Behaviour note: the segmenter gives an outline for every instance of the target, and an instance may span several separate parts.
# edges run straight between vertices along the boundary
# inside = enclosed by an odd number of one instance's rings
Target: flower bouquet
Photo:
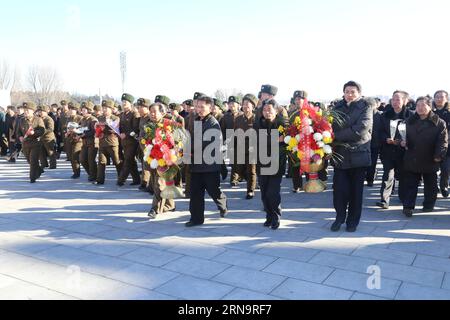
[[[306,193],[316,193],[323,192],[326,188],[326,184],[318,179],[318,172],[323,169],[325,159],[330,158],[333,154],[333,149],[331,145],[334,140],[334,135],[332,125],[334,118],[333,112],[328,111],[324,111],[319,108],[311,106],[306,99],[303,107],[291,116],[290,125],[287,129],[279,128],[283,134],[289,156],[293,162],[295,167],[299,167],[300,174],[309,173],[309,180],[305,186]]]
[[[120,123],[120,119],[115,120],[117,121],[111,121],[113,120],[109,119],[105,122],[107,123],[103,123],[97,122],[95,125],[95,137],[101,139],[104,137],[105,129],[107,128],[113,131],[113,133],[120,137],[120,128],[119,130]]]
[[[184,198],[183,190],[175,185],[174,179],[180,171],[179,165],[183,156],[183,147],[185,144],[186,134],[182,125],[169,119],[165,119],[160,123],[150,123],[145,126],[144,136],[140,143],[145,146],[144,151],[144,160],[150,165],[151,169],[155,170],[160,178],[161,192],[161,198],[168,199]]]

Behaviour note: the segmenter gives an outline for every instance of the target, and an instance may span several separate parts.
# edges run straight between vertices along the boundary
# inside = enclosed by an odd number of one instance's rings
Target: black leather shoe
[[[301,189],[299,188],[297,189],[293,189],[292,192],[297,194],[301,192]]]
[[[403,213],[406,217],[411,218],[413,215],[413,210],[411,209],[403,209]]]
[[[148,213],[148,217],[152,220],[156,219],[157,217],[157,213],[153,210],[152,210]]]
[[[350,233],[352,233],[356,232],[357,228],[358,227],[348,226],[347,225],[346,231]]]
[[[373,187],[374,186],[374,182],[372,181],[368,181],[367,184],[368,187]]]
[[[96,178],[88,178],[88,181],[91,182],[95,182],[96,180]]]
[[[425,208],[425,206],[422,210],[422,212],[427,213],[433,212],[434,210],[434,208]]]
[[[335,221],[331,227],[331,231],[334,232],[338,232],[340,230],[342,223],[341,223],[337,221]]]
[[[185,226],[188,227],[188,228],[202,225],[202,224],[191,222],[193,221],[190,221],[186,223]]]
[[[97,181],[93,184],[100,185],[104,185],[104,182],[101,182]]]
[[[31,182],[29,183],[33,183],[32,184],[37,182],[35,181],[37,180],[33,179],[29,181]]]
[[[264,227],[271,227],[272,226],[272,222],[269,220],[268,220],[264,223]]]
[[[275,222],[277,223],[273,223],[271,226],[271,229],[274,230],[275,230],[279,229],[280,225],[280,222]]]
[[[75,174],[71,176],[71,179],[76,179],[80,178],[80,174]]]
[[[443,197],[444,198],[448,198],[449,197],[449,193],[448,190],[442,190],[441,193]]]
[[[250,200],[254,198],[254,193],[248,193],[246,197],[247,200]]]
[[[124,186],[124,183],[119,181],[117,182],[117,186],[121,187]]]
[[[383,209],[389,209],[389,205],[387,203],[380,201],[381,202],[377,202],[376,205],[377,206]]]
[[[224,210],[220,210],[220,215],[223,219],[224,218],[228,215],[228,210],[226,209]]]

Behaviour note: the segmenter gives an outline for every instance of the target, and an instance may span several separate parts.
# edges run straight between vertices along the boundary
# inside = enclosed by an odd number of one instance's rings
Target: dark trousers
[[[138,150],[138,143],[133,141],[134,142],[129,142],[123,143],[124,159],[122,169],[118,181],[123,183],[127,180],[129,175],[131,174],[134,183],[140,183],[140,178],[138,169],[137,164],[136,157]]]
[[[83,167],[88,175],[90,180],[95,180],[97,177],[97,164],[96,159],[98,152],[98,148],[94,145],[96,144],[87,145],[89,144],[83,144],[80,155],[80,161]]]
[[[403,159],[383,159],[383,171],[384,169],[382,185],[380,191],[381,197],[381,201],[389,205],[391,196],[395,182],[396,176],[399,181],[398,189],[398,193],[399,199],[403,202],[404,195],[403,186],[404,175],[403,168]]]
[[[342,223],[346,222],[348,227],[357,227],[359,224],[361,216],[363,201],[363,196],[364,182],[366,174],[366,168],[354,168],[352,169],[335,169],[333,185],[333,202],[337,215],[336,220]]]
[[[38,145],[29,146],[25,145],[22,150],[30,166],[30,181],[34,181],[38,179],[41,175],[41,169],[39,163],[39,159],[41,151],[42,145],[40,144],[36,144]]]
[[[441,162],[440,167],[441,172],[440,175],[440,189],[442,193],[443,189],[445,191],[447,191],[449,186],[449,181],[450,161],[450,156],[448,156]]]
[[[242,177],[246,179],[247,183],[247,193],[252,193],[255,191],[256,187],[256,179],[257,181],[256,172],[256,165],[254,164],[240,164],[232,166],[235,167],[234,171],[234,175],[235,175],[232,179],[232,181],[237,182],[239,181],[239,177]]]
[[[268,222],[275,224],[279,222],[281,218],[282,213],[281,204],[281,187],[282,177],[281,175],[271,176],[262,176],[262,175],[258,177],[261,193],[261,197],[266,213],[266,218]]]
[[[437,198],[438,189],[437,184],[437,173],[423,173],[404,172],[404,200],[403,205],[405,209],[415,209],[415,205],[417,197],[418,191],[418,187],[422,177],[423,177],[424,187],[424,198],[423,207],[429,209],[433,209],[435,205]]]
[[[371,166],[367,168],[366,181],[370,183],[373,183],[376,177],[377,173],[377,166],[380,149],[378,148],[371,148],[371,156],[372,164]]]
[[[191,173],[190,176],[190,205],[191,221],[197,224],[204,224],[205,198],[205,191],[207,191],[209,195],[216,204],[219,210],[227,210],[227,198],[220,188],[220,172],[214,172],[212,173]]]

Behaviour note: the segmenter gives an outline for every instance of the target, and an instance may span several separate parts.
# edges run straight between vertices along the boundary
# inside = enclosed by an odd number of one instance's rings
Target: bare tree
[[[40,104],[48,104],[55,100],[58,93],[62,84],[61,79],[58,72],[55,68],[49,67],[35,66],[31,66],[28,71],[28,75],[27,79],[30,90],[34,93],[34,100]]]
[[[0,90],[11,90],[12,86],[14,85],[15,79],[15,71],[13,67],[5,60],[1,61],[0,62]]]

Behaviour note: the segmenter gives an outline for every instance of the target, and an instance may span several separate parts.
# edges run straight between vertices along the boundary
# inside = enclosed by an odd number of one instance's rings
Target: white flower
[[[318,142],[323,140],[323,135],[320,133],[315,133],[313,137],[314,137],[314,140]]]
[[[333,152],[332,147],[329,145],[325,145],[323,148],[324,153],[327,154],[332,154]]]
[[[306,122],[309,126],[311,126],[313,122],[312,121],[312,120],[308,118]]]
[[[151,163],[150,165],[151,169],[157,169],[158,167],[158,160],[154,159]]]
[[[146,147],[144,151],[144,159],[148,159],[150,155],[152,150],[152,146],[150,145]]]
[[[309,134],[313,134],[314,132],[314,130],[312,126],[310,126],[308,127],[309,133]]]
[[[325,144],[323,141],[319,141],[318,143],[317,141],[317,146],[320,148],[324,148]]]
[[[297,142],[300,142],[301,138],[300,135],[296,135],[295,140],[296,138]]]
[[[289,144],[289,142],[290,142],[292,138],[290,136],[286,136],[284,140],[285,144]]]
[[[325,131],[322,133],[324,139],[325,138],[331,138],[332,136],[330,132],[329,131]]]
[[[295,153],[298,152],[298,146],[295,146],[292,151]]]

